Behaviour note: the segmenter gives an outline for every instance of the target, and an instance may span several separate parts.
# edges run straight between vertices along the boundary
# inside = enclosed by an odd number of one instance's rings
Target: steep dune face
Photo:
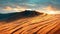
[[[35,11],[26,10],[24,11],[15,13],[3,14],[0,15],[0,21],[12,21],[23,18],[36,17],[34,16],[42,15],[44,13],[40,13]]]
[[[35,12],[36,11],[32,12],[31,11],[29,12],[25,12],[19,13],[14,16],[7,19],[6,18],[6,23],[0,25],[0,34],[60,34],[60,15],[55,15],[57,14],[54,15],[50,14],[46,14]]]

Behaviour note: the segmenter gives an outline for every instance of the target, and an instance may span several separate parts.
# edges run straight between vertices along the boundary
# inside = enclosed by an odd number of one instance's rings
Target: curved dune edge
[[[60,32],[60,15],[47,15],[43,14],[45,15],[40,15],[35,17],[27,18],[18,19],[18,20],[7,23],[0,23],[1,24],[0,27],[0,34],[59,34]]]

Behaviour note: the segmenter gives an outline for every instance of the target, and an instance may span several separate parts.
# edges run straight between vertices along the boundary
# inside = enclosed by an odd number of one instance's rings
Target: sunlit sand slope
[[[1,21],[0,26],[0,34],[60,34],[60,15],[56,15],[55,13],[55,15],[49,14],[41,14],[43,15],[39,15],[34,17],[28,17],[15,20],[7,23],[8,22],[4,22],[2,23]],[[12,19],[13,19],[13,18],[12,17]]]

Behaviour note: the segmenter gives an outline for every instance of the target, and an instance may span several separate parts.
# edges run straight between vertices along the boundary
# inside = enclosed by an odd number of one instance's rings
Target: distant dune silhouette
[[[42,14],[44,13],[40,13],[36,11],[26,10],[25,11],[13,13],[5,14],[0,14],[0,21],[13,21],[19,19],[28,17],[32,17],[37,16]]]

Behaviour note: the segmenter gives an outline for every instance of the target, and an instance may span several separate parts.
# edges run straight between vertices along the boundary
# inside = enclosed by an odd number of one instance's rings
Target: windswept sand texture
[[[23,18],[19,18],[13,21],[9,21],[9,18],[8,20],[8,21],[6,21],[2,22],[4,23],[0,22],[0,34],[60,34],[60,14],[39,14],[38,16],[28,17]],[[12,16],[11,19],[13,19]],[[19,16],[14,16],[17,17]]]

